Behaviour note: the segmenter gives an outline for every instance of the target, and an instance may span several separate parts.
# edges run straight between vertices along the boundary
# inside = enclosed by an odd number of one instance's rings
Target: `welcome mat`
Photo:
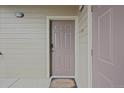
[[[51,88],[77,88],[77,86],[74,78],[54,78],[51,80],[50,87]]]

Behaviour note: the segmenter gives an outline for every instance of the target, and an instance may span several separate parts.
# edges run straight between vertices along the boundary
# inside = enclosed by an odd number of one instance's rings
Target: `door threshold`
[[[52,79],[53,78],[75,78],[75,76],[51,76],[50,78]]]

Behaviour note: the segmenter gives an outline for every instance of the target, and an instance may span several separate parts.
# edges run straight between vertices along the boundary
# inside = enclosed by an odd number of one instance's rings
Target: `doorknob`
[[[1,51],[0,54],[1,55],[3,55]]]

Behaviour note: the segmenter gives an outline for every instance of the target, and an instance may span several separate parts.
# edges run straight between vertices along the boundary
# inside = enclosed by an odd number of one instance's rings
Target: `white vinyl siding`
[[[46,32],[46,28],[45,24],[46,24],[45,16],[36,17],[38,16],[30,17],[30,15],[29,14],[27,18],[26,15],[27,14],[29,13],[24,12],[25,16],[24,18],[18,18],[14,15],[10,15],[9,17],[5,16],[1,16],[4,15],[9,15],[6,13],[2,12],[0,17],[0,50],[3,54],[4,57],[2,61],[1,61],[3,65],[0,66],[2,66],[0,69],[0,77],[15,78],[13,77],[20,78],[29,78],[33,77],[38,78],[43,77],[45,74],[45,66],[46,55],[45,57],[46,51],[45,52],[46,46],[46,35],[45,30]],[[39,14],[34,14],[37,15],[41,15]],[[13,12],[12,12],[13,14],[15,13]],[[43,64],[45,65],[42,65]]]
[[[79,87],[88,87],[87,83],[88,85],[88,6],[85,6],[83,10],[81,11],[83,12],[79,12],[78,17],[79,31],[79,61],[77,67],[78,65],[78,72],[77,70],[78,74],[78,77]]]

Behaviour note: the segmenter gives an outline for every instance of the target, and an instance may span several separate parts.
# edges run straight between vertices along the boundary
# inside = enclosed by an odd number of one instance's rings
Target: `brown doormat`
[[[51,88],[77,88],[77,86],[74,78],[54,78],[51,80],[50,87]]]

